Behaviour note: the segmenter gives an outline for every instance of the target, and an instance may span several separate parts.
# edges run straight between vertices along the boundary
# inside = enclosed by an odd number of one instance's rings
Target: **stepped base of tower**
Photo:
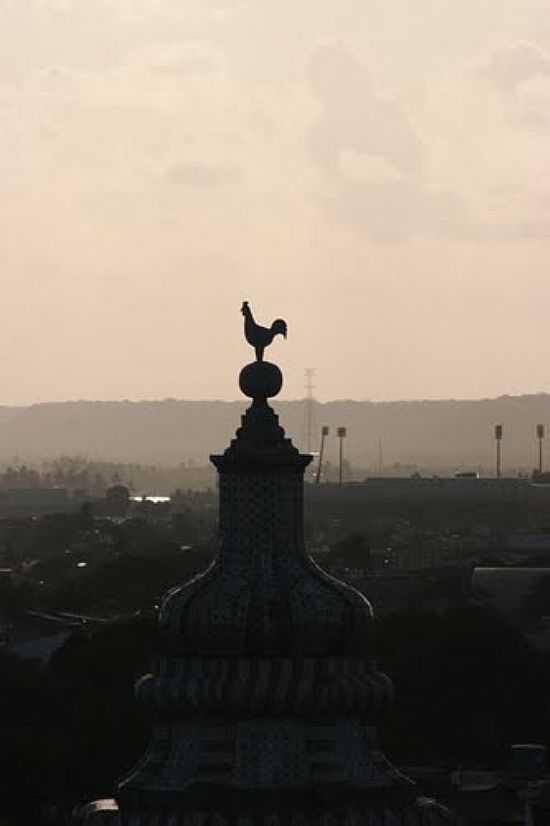
[[[143,797],[184,789],[187,796],[205,784],[234,790],[244,795],[262,790],[283,793],[288,790],[295,792],[310,788],[346,790],[348,794],[359,791],[411,790],[411,782],[390,765],[376,746],[375,730],[360,719],[351,717],[302,720],[291,718],[257,717],[230,722],[227,718],[217,719],[209,717],[205,719],[176,720],[157,723],[147,754],[133,772],[119,787],[119,797]]]
[[[391,765],[377,747],[375,729],[358,718],[336,718],[302,720],[255,717],[231,722],[224,718],[165,722],[157,726],[147,754],[133,773],[119,786],[120,826],[259,826],[309,826],[399,826],[437,826],[453,822],[449,812],[432,801],[416,797],[415,784]]]
[[[422,798],[401,801],[393,795],[373,794],[363,798],[324,790],[320,788],[297,793],[287,792],[283,795],[273,792],[250,793],[234,792],[223,787],[206,786],[198,793],[182,800],[164,793],[157,807],[148,800],[137,800],[134,810],[125,805],[124,814],[119,821],[120,826],[201,826],[447,826],[455,821],[449,810],[430,799]],[[221,806],[216,801],[224,801]]]

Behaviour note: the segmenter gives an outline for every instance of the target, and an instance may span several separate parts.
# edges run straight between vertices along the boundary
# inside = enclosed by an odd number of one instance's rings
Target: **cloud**
[[[308,80],[320,110],[309,132],[309,150],[322,176],[319,199],[329,220],[375,239],[398,241],[418,236],[492,243],[549,238],[550,148],[550,55],[535,44],[518,41],[491,51],[474,64],[466,58],[455,70],[433,76],[421,95],[413,101],[405,95],[382,96],[369,70],[343,45],[318,48],[309,65]]]
[[[517,87],[535,77],[550,76],[550,55],[535,44],[527,42],[520,42],[506,45],[494,51],[486,63],[481,69],[481,73],[497,88],[502,91],[515,91]]]
[[[462,200],[450,192],[431,190],[405,178],[394,182],[389,180],[368,183],[346,181],[343,185],[333,188],[331,193],[320,198],[330,220],[352,228],[374,240],[386,242],[403,241],[415,236],[421,236],[439,239],[444,238],[463,239],[472,236],[472,220]]]
[[[322,108],[319,116],[310,131],[309,144],[312,157],[323,171],[328,189],[319,198],[331,220],[347,225],[378,240],[394,241],[403,240],[418,234],[436,237],[461,237],[467,233],[471,220],[460,196],[431,185],[427,172],[426,149],[406,113],[394,100],[384,98],[375,92],[368,71],[341,46],[327,46],[319,49],[314,55],[309,66],[308,75],[312,89]]]
[[[199,41],[189,41],[174,43],[164,43],[158,44],[146,51],[141,49],[140,56],[141,61],[146,60],[150,71],[162,75],[180,77],[208,74],[214,72],[222,72],[224,68],[221,53],[213,48],[211,44]]]
[[[312,89],[322,106],[322,113],[311,134],[311,147],[316,158],[322,165],[333,166],[338,163],[341,152],[346,148],[383,158],[403,174],[421,174],[424,165],[423,146],[406,115],[394,101],[382,98],[374,93],[368,71],[341,46],[327,46],[317,50],[310,63],[308,73]]]
[[[486,55],[463,82],[431,69],[441,47],[429,55],[429,84],[421,90],[416,55],[426,41],[414,41],[414,51],[385,51],[395,33],[380,9],[360,18],[372,27],[373,38],[357,60],[352,47],[361,47],[358,0],[345,0],[336,8],[326,0],[307,0],[297,13],[289,0],[272,9],[238,0],[100,0],[94,19],[82,0],[29,0],[18,13],[11,4],[2,39],[9,53],[10,39],[19,40],[18,56],[25,55],[24,80],[3,89],[4,129],[0,141],[3,181],[32,201],[55,182],[85,214],[91,208],[102,217],[113,203],[116,215],[151,212],[152,220],[167,221],[189,209],[194,219],[234,226],[237,236],[240,212],[232,207],[239,200],[269,236],[282,216],[310,213],[319,219],[354,229],[356,243],[361,236],[399,240],[419,235],[438,238],[489,238],[544,233],[548,209],[541,206],[545,189],[542,170],[550,168],[543,138],[550,125],[549,57],[540,46],[519,39]],[[333,30],[343,43],[314,47]],[[305,25],[317,5],[320,9],[311,30]],[[525,188],[525,181],[534,170],[536,181]],[[460,73],[471,59],[466,55],[456,72]],[[299,24],[288,33],[290,19]],[[402,15],[396,28],[406,26]]]
[[[340,44],[317,48],[308,67],[308,81],[320,109],[309,131],[309,154],[322,175],[318,200],[329,221],[375,240],[397,242],[416,237],[498,243],[550,237],[550,150],[548,140],[550,125],[550,55],[533,43],[516,42],[492,51],[474,65],[465,61],[461,70],[438,79],[427,89],[424,105],[414,107],[414,121],[405,103],[379,94],[367,68]]]
[[[178,163],[169,167],[165,174],[167,180],[171,183],[182,186],[207,189],[228,185],[239,181],[241,177],[241,173],[238,168],[229,166],[218,166],[199,163]]]

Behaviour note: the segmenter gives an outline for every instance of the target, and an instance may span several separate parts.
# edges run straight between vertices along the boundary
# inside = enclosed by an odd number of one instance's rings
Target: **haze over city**
[[[261,323],[287,318],[291,348],[279,338],[270,354],[285,370],[284,399],[303,396],[303,367],[316,365],[319,399],[471,398],[550,390],[550,377],[544,348],[550,292],[547,273],[550,220],[550,20],[543,0],[405,2],[304,0],[300,3],[128,0],[31,0],[3,3],[0,12],[0,69],[3,293],[0,308],[3,402],[9,405],[68,399],[237,398],[236,374],[248,352],[238,330],[240,302],[249,299]]]

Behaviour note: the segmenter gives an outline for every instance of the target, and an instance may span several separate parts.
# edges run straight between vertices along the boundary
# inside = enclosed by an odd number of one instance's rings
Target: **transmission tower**
[[[304,400],[304,440],[306,448],[306,453],[311,453],[312,447],[313,417],[314,409],[314,399],[313,395],[314,385],[313,381],[315,374],[315,368],[305,368],[305,386],[306,394]]]

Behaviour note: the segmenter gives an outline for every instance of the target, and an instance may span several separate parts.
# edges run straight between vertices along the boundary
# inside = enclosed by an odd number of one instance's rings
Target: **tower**
[[[373,616],[370,604],[360,592],[324,573],[306,554],[303,535],[303,476],[312,456],[300,453],[285,434],[268,402],[282,387],[282,375],[276,364],[258,360],[243,368],[239,380],[241,390],[252,402],[226,452],[210,457],[219,474],[219,545],[216,560],[203,574],[169,591],[162,603],[159,620],[161,642],[155,671],[138,681],[137,696],[154,714],[154,729],[149,749],[134,770],[118,786],[119,817],[123,826],[261,826],[404,824],[428,826],[450,822],[448,813],[432,801],[417,800],[413,783],[390,764],[376,746],[375,722],[392,700],[392,682],[375,668],[369,647]]]

